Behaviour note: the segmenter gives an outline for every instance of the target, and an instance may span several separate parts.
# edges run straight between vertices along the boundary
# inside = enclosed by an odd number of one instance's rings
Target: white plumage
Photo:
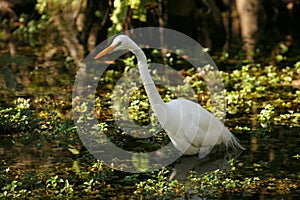
[[[243,148],[233,134],[226,128],[222,122],[200,105],[188,100],[182,99],[172,100],[167,103],[163,102],[157,90],[149,72],[146,57],[142,50],[128,37],[124,35],[119,35],[113,40],[112,44],[95,56],[95,60],[113,51],[126,49],[134,53],[137,58],[140,74],[148,97],[152,108],[162,127],[166,131],[174,146],[185,155],[190,155],[199,154],[199,157],[205,157],[215,145],[222,144],[233,149],[243,149]]]

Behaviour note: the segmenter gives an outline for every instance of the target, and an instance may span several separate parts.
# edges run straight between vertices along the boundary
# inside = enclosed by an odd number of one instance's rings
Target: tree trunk
[[[241,35],[243,43],[243,47],[246,52],[248,61],[252,61],[253,60],[254,52],[257,41],[258,31],[258,16],[260,5],[260,0],[235,0],[236,4],[236,6],[240,21]]]
[[[83,45],[80,44],[78,39],[77,36],[77,31],[74,31],[74,25],[73,23],[74,21],[71,14],[65,13],[61,13],[57,15],[53,17],[52,16],[52,21],[57,29],[61,38],[64,43],[64,45],[67,49],[70,55],[74,59],[74,63],[78,66],[84,58],[84,50]]]

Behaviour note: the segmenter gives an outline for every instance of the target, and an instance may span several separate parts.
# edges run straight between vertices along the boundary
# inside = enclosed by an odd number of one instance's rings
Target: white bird
[[[140,75],[153,111],[162,127],[167,133],[171,141],[175,148],[185,155],[190,155],[199,154],[200,158],[205,157],[215,145],[222,144],[235,150],[238,149],[244,149],[234,135],[225,127],[223,123],[212,114],[200,105],[189,100],[181,99],[172,100],[167,103],[163,101],[158,92],[149,72],[146,56],[140,47],[128,37],[124,35],[117,35],[109,46],[95,56],[95,60],[111,52],[121,50],[130,50],[137,58]]]

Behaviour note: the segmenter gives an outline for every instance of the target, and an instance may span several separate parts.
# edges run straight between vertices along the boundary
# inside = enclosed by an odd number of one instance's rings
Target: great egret
[[[160,96],[152,79],[148,69],[146,56],[140,47],[128,37],[124,35],[117,35],[109,46],[95,56],[94,58],[97,59],[111,52],[121,50],[130,50],[137,57],[140,75],[153,111],[162,127],[167,133],[174,147],[185,155],[193,155],[198,153],[200,158],[208,154],[215,145],[223,143],[227,148],[230,147],[233,149],[244,149],[233,134],[226,128],[222,122],[200,105],[191,101],[183,99],[178,99],[165,103]]]

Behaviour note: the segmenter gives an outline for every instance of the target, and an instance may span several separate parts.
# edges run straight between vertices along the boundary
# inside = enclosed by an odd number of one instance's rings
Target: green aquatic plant
[[[2,193],[0,193],[0,198],[6,199],[8,198],[12,199],[16,198],[20,198],[24,197],[30,193],[26,189],[22,189],[22,187],[23,183],[19,181],[15,180],[13,180],[13,181],[2,188]]]
[[[58,175],[56,175],[54,176],[49,178],[46,182],[46,186],[47,190],[49,193],[53,193],[58,197],[65,197],[63,196],[72,197],[73,195],[73,185],[70,184],[68,179],[64,180],[64,179],[58,177]]]
[[[28,99],[19,98],[14,101],[14,107],[7,108],[1,109],[0,107],[0,128],[2,133],[20,133],[30,131],[34,132],[38,129],[39,125],[39,120],[35,117],[34,112],[30,107],[30,100]]]
[[[275,113],[274,110],[274,106],[270,104],[268,104],[264,106],[264,110],[263,108],[258,115],[258,121],[259,121],[261,126],[264,128],[270,127],[274,122],[273,120],[274,118]]]
[[[230,192],[234,192],[235,190],[239,190],[245,192],[245,195],[247,192],[251,193],[251,188],[256,188],[256,184],[261,179],[258,177],[244,177],[243,180],[238,179],[235,177],[233,172],[236,168],[233,167],[231,170],[227,171],[222,171],[218,170],[200,175],[196,175],[192,173],[189,177],[189,184],[190,184],[194,194],[197,194],[202,197],[213,198],[220,197],[222,193]]]
[[[137,188],[135,192],[134,193],[135,195],[141,198],[142,197],[145,199],[153,199],[151,198],[159,199],[163,199],[174,198],[180,196],[180,195],[184,189],[184,186],[180,184],[178,180],[169,181],[167,176],[166,176],[169,172],[165,167],[160,170],[152,173],[152,178],[145,181],[143,181],[139,182],[136,186]]]

